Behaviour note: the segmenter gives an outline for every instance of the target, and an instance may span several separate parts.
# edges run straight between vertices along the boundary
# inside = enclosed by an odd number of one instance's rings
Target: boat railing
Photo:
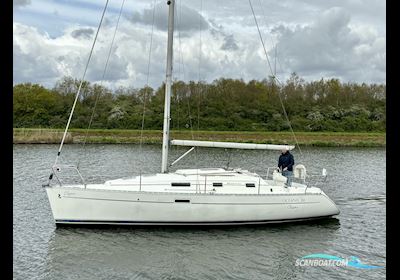
[[[102,178],[110,180],[111,178],[115,177],[115,174],[112,175],[100,174],[83,177],[77,166],[68,164],[63,165],[56,165],[52,167],[54,176],[61,186],[64,184],[62,177],[64,177],[64,173],[69,173],[65,175],[69,179],[78,179],[86,189],[87,182],[91,183],[92,180]],[[248,183],[253,183],[255,188],[257,189],[257,193],[260,194],[261,187],[264,187],[263,180],[274,180],[274,172],[280,172],[277,167],[268,167],[265,175],[263,174],[259,176],[257,182],[249,182],[249,180],[237,180],[233,181],[229,180],[229,184],[238,185],[242,185]],[[302,178],[298,178],[294,176],[292,178],[292,182],[299,183],[306,185],[306,188],[311,187],[316,187],[324,183],[327,177],[326,174],[319,175],[317,174],[308,174]],[[199,179],[194,183],[191,184],[195,186],[195,193],[214,193],[218,187],[214,187],[212,179],[210,180],[206,174],[199,174]],[[139,174],[139,182],[136,183],[130,182],[130,185],[137,185],[141,191],[143,186],[159,185],[161,182],[153,183],[146,183],[142,182],[142,178],[143,174]],[[70,171],[75,172],[75,177],[71,176]],[[169,182],[165,182],[166,186],[167,186]],[[183,188],[182,191],[186,191]]]
[[[267,167],[267,171],[266,175],[261,175],[262,178],[266,180],[274,180],[273,176],[275,171],[281,174],[281,172],[279,168],[275,166],[273,167]],[[305,184],[306,181],[305,178],[301,178],[294,176],[291,177],[292,181],[300,183]]]
[[[61,185],[63,184],[61,176],[60,177],[62,171],[66,170],[71,171],[69,170],[75,171],[76,176],[79,180],[85,187],[86,189],[86,183],[84,179],[77,166],[68,164],[60,165],[59,163],[58,165],[54,165],[52,168],[53,173],[56,179],[59,183]],[[67,176],[70,178],[72,177]]]
[[[68,183],[68,184],[73,183],[81,183],[86,187],[87,184],[96,184],[100,181],[105,181],[115,179],[128,178],[131,176],[123,176],[123,174],[119,175],[113,174],[103,174],[105,173],[99,174],[95,173],[94,175],[84,174],[87,172],[82,172],[77,166],[70,164],[59,164],[52,167],[53,173],[55,178],[60,185]],[[68,178],[68,182],[65,182],[65,178]]]
[[[326,171],[323,170],[322,174],[305,174],[305,175],[301,177],[297,177],[293,175],[292,174],[291,181],[294,182],[304,184],[308,187],[318,187],[325,183],[327,179]],[[266,180],[274,180],[273,175],[275,171],[279,173],[281,173],[280,169],[278,167],[274,166],[275,167],[267,167],[267,172],[265,176],[261,175],[262,178]]]

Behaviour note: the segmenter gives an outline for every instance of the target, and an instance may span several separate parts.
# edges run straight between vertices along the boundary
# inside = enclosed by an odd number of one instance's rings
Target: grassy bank
[[[193,131],[188,131],[171,131],[171,139],[189,139],[213,141],[221,141],[251,143],[264,143],[279,144],[286,143],[290,144],[295,143],[291,132],[262,132],[234,131]],[[296,132],[295,135],[300,145],[307,146],[342,146],[365,147],[382,147],[386,145],[386,133],[360,133],[326,132]],[[63,129],[13,128],[13,143],[18,144],[24,144],[49,143],[59,144],[63,134]],[[87,143],[100,143],[104,144],[113,143],[140,143],[141,134],[141,130],[123,130],[115,129],[111,130],[101,129],[90,129],[87,135]],[[156,130],[145,130],[143,133],[143,143],[152,143],[161,144],[162,140],[162,131]],[[72,129],[68,132],[65,143],[82,143],[85,137],[86,129]]]

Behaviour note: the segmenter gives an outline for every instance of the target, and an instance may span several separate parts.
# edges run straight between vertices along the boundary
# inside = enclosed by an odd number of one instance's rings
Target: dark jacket
[[[294,159],[293,155],[288,151],[285,153],[280,155],[278,163],[278,167],[282,169],[283,170],[286,166],[288,171],[293,171]]]

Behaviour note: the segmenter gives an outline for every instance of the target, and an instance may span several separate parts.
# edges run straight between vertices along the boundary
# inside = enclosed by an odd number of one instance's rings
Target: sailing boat
[[[258,144],[179,140],[169,140],[171,86],[172,82],[172,63],[174,12],[175,0],[167,1],[169,8],[166,81],[161,173],[150,175],[110,180],[100,184],[86,184],[81,175],[82,183],[73,185],[63,185],[59,179],[56,185],[45,185],[55,224],[102,224],[125,225],[214,225],[259,224],[298,221],[329,217],[339,214],[339,208],[320,188],[306,184],[306,168],[302,165],[297,165],[294,169],[294,178],[301,182],[293,182],[291,187],[285,187],[286,178],[273,169],[265,178],[248,170],[221,168],[180,169],[173,172],[168,172],[168,150],[170,145],[188,146],[193,147],[176,160],[175,163],[188,154],[196,147],[209,147],[234,149],[291,150],[296,146],[286,145]],[[79,169],[71,165],[59,165],[56,160],[50,180],[63,168],[74,168],[80,176]]]

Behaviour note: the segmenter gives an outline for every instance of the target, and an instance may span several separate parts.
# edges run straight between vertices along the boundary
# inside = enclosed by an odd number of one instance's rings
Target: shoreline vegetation
[[[170,134],[172,139],[178,139],[212,141],[237,142],[243,143],[296,144],[291,132],[257,131],[230,131],[172,130]],[[294,132],[300,146],[335,147],[386,147],[386,132]],[[119,129],[90,129],[87,133],[86,143],[96,144],[140,144],[141,130]],[[35,128],[13,128],[13,144],[60,144],[64,131],[63,129]],[[70,129],[67,134],[65,143],[72,144],[76,144],[83,143],[86,135],[86,129]],[[143,144],[162,144],[162,130],[143,130]]]
[[[212,82],[176,81],[172,85],[170,129],[178,131],[192,130],[205,131],[255,131],[262,136],[265,131],[290,132],[290,126],[296,131],[321,133],[326,132],[373,133],[386,131],[386,84],[343,83],[336,79],[321,80],[306,82],[294,73],[284,84],[277,85],[272,78],[261,80],[252,80],[247,82],[243,80],[221,78]],[[74,115],[70,124],[71,129],[85,129],[89,127],[95,129],[140,130],[144,119],[144,129],[149,130],[163,130],[164,97],[165,85],[156,88],[146,87],[142,88],[124,87],[112,89],[85,81],[76,104]],[[64,129],[66,124],[80,84],[79,80],[64,76],[52,89],[30,83],[18,84],[13,87],[13,123],[15,128],[32,128],[36,127]]]
[[[386,147],[386,84],[344,83],[337,79],[321,79],[317,81],[306,81],[293,72],[289,79],[282,84],[276,84],[273,78],[247,81],[240,79],[230,79],[220,78],[212,82],[194,81],[175,81],[172,86],[170,131],[171,139],[180,139],[250,143],[295,144],[295,139],[290,131],[293,130],[300,146],[359,147]],[[66,143],[84,143],[86,128],[90,126],[86,143],[141,143],[141,128],[144,127],[142,141],[146,144],[162,144],[162,136],[165,88],[163,83],[157,88],[145,87],[141,88],[123,87],[112,89],[84,80],[66,139]],[[59,144],[81,81],[71,77],[63,77],[50,89],[38,84],[26,83],[13,85],[13,143],[49,143]]]

